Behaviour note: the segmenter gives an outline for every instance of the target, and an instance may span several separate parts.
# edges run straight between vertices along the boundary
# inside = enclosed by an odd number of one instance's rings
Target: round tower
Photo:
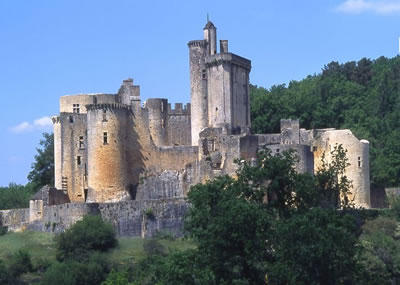
[[[202,129],[208,126],[208,111],[207,88],[207,71],[204,62],[207,55],[207,41],[203,40],[197,40],[188,42],[190,62],[190,75],[191,97],[191,144],[197,147],[199,139],[199,134]]]
[[[146,108],[148,108],[149,116],[149,124],[150,134],[156,146],[162,146],[167,145],[167,134],[168,112],[168,99],[151,98],[146,101]]]
[[[87,105],[87,123],[88,161],[88,185],[87,202],[115,202],[130,199],[129,191],[128,153],[128,132],[131,130],[130,125],[130,120],[131,112],[130,107],[122,104],[98,104],[96,105]]]

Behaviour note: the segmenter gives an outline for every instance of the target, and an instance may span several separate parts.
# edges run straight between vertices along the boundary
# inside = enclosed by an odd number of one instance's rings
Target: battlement
[[[204,40],[193,40],[188,42],[188,47],[201,47],[205,48],[207,46],[207,42]]]
[[[89,104],[85,106],[87,110],[87,111],[98,110],[106,110],[125,109],[129,111],[131,111],[131,107],[128,105],[123,104],[119,103],[109,103],[105,104]]]
[[[251,70],[251,61],[247,59],[234,54],[225,52],[226,53],[214,54],[216,55],[207,56],[205,59],[205,65],[208,67],[219,65],[223,63],[230,63],[241,67],[248,70]]]
[[[175,107],[176,108],[172,109],[170,102],[168,105],[168,114],[171,115],[190,115],[191,111],[191,105],[192,104],[188,103],[184,105],[181,103],[175,103]]]

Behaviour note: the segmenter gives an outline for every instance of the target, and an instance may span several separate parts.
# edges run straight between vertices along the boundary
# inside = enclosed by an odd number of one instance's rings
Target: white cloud
[[[26,121],[22,122],[16,126],[12,127],[10,130],[14,133],[24,133],[39,130],[49,130],[52,126],[52,121],[50,117],[43,117],[33,121],[33,123],[28,122]]]
[[[340,12],[358,14],[362,13],[369,12],[380,14],[391,14],[400,12],[400,1],[396,0],[374,0],[376,1],[370,0],[347,0],[338,6],[337,6],[336,10]]]
[[[44,117],[34,120],[34,125],[37,126],[45,127],[48,126],[52,126],[52,121],[50,117]]]

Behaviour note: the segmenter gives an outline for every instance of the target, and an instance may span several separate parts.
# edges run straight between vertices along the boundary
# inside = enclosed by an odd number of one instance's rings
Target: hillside
[[[400,185],[400,57],[389,58],[381,57],[375,60],[364,58],[357,62],[353,61],[342,64],[332,62],[324,66],[321,73],[309,76],[301,81],[292,81],[287,85],[275,85],[268,90],[261,87],[251,86],[251,107],[252,125],[254,133],[266,133],[279,132],[279,121],[283,118],[299,118],[301,127],[306,128],[349,128],[360,139],[367,139],[370,143],[371,182],[377,185],[386,187]]]

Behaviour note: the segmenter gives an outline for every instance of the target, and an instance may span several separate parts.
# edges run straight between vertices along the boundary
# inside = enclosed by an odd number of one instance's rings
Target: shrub
[[[56,237],[57,259],[61,261],[68,258],[72,258],[79,259],[87,257],[90,251],[96,250],[101,251],[105,251],[116,246],[117,240],[115,236],[115,232],[112,225],[103,221],[100,216],[92,216],[88,215],[83,218],[83,220],[79,221],[63,233]]]
[[[12,277],[17,277],[24,273],[30,272],[34,269],[33,268],[30,254],[25,250],[20,249],[20,250],[13,255],[12,256],[9,265],[9,272]]]
[[[7,284],[9,284],[9,281],[10,277],[8,271],[6,267],[3,263],[1,259],[0,261],[0,285]]]
[[[44,275],[42,280],[42,284],[47,285],[61,284],[66,285],[80,285],[101,284],[102,281],[104,281],[109,271],[108,265],[105,261],[105,257],[98,253],[95,253],[89,256],[87,263],[81,263],[77,261],[73,260],[69,260],[65,262],[61,263],[58,262],[51,265]]]
[[[118,272],[113,269],[109,274],[104,282],[101,283],[101,285],[128,285],[129,283],[128,276],[127,272],[123,271],[122,272]]]
[[[156,255],[163,256],[167,254],[167,251],[165,247],[158,241],[154,239],[145,239],[144,242],[143,247],[145,252],[147,256],[152,256]]]

